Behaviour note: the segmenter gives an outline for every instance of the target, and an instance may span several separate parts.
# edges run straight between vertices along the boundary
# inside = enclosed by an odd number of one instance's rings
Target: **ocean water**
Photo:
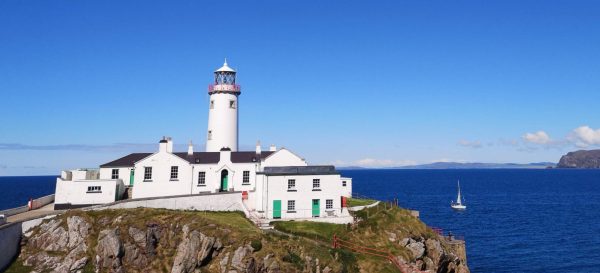
[[[342,174],[353,178],[353,189],[355,193],[384,200],[399,199],[402,206],[420,211],[422,220],[431,226],[439,227],[465,237],[467,245],[468,264],[472,273],[503,272],[600,272],[600,170],[343,170]],[[25,205],[30,197],[40,197],[54,192],[56,176],[34,177],[0,177],[0,209]],[[456,182],[459,178],[468,209],[463,212],[452,211],[449,206],[450,201],[456,197]]]
[[[419,210],[423,222],[466,237],[468,265],[473,273],[499,272],[600,272],[600,170],[553,170],[344,170],[341,174],[353,178],[353,192],[388,201],[398,197],[402,206]],[[449,205],[451,200],[456,198],[457,179],[460,179],[462,193],[468,206],[465,212],[454,212]]]
[[[31,176],[9,177],[0,177],[0,210],[27,205],[29,198],[36,198],[55,193],[56,176]]]

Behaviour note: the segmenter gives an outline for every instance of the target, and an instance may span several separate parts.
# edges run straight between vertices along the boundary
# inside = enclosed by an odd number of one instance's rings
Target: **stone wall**
[[[19,253],[20,240],[22,228],[20,223],[11,223],[6,225],[0,226],[0,272],[7,268]]]
[[[206,194],[192,195],[185,195],[165,197],[147,198],[123,200],[118,202],[104,205],[100,205],[88,208],[92,210],[117,209],[122,209],[143,207],[152,208],[160,208],[174,210],[185,210],[208,211],[244,211],[241,204],[242,198],[241,192],[227,192],[223,193]]]

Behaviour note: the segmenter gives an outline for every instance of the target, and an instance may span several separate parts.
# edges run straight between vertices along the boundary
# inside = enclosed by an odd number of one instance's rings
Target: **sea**
[[[357,170],[342,170],[342,176],[353,177],[353,192],[363,196],[384,200],[398,199],[401,206],[420,211],[420,217],[427,224],[464,237],[466,242],[468,265],[472,273],[503,272],[511,273],[526,272],[600,272],[600,170],[550,169],[518,169],[384,170],[361,169]],[[34,177],[0,177],[0,210],[7,208],[25,205],[29,198],[43,196],[54,192],[56,176]],[[456,199],[458,179],[467,207],[467,211],[453,211],[450,207],[451,200]]]

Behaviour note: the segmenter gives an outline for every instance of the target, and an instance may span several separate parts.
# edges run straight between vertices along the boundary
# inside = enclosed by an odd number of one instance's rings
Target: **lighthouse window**
[[[236,108],[235,101],[234,100],[230,100],[229,106],[231,107],[229,108],[235,109]]]
[[[170,180],[172,181],[176,181],[178,178],[178,166],[171,166]]]
[[[119,169],[112,169],[112,172],[111,179],[118,179],[119,177]]]
[[[208,132],[208,140],[212,140],[212,132],[210,129]]]
[[[210,109],[214,109],[214,102],[212,99],[210,102]]]
[[[250,171],[243,171],[243,184],[249,184],[250,182]]]
[[[151,182],[152,180],[152,167],[145,167],[144,170],[144,181],[147,182]]]

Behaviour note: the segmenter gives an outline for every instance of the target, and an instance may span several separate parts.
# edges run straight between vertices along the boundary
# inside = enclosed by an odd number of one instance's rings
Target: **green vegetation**
[[[370,205],[376,202],[376,200],[368,199],[352,198],[348,198],[347,200],[347,204],[349,207],[362,206]]]
[[[272,223],[276,229],[288,233],[321,241],[328,242],[332,240],[334,234],[344,234],[348,229],[346,225],[333,224],[329,223],[314,222],[306,221],[281,221]]]

